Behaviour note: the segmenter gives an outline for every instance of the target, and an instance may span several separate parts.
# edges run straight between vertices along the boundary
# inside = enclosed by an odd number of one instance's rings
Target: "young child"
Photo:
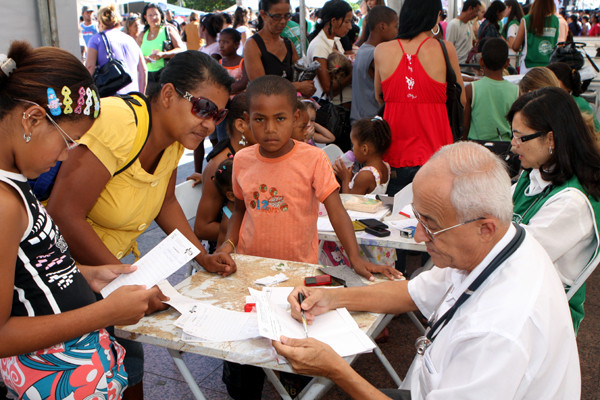
[[[242,148],[256,143],[244,117],[247,110],[245,93],[240,93],[228,102],[228,112],[225,122],[228,135],[227,139],[220,141],[207,156],[207,164],[201,176],[204,183],[201,199],[198,207],[194,224],[194,232],[199,239],[208,241],[207,250],[212,253],[216,248],[221,225],[222,207],[228,198],[218,190],[213,179],[220,163],[233,156]]]
[[[350,136],[353,145],[352,149],[357,163],[364,165],[353,177],[351,169],[346,168],[341,159],[337,159],[333,167],[336,175],[342,182],[341,192],[356,194],[385,194],[388,186],[390,174],[390,165],[381,159],[391,143],[391,132],[388,123],[380,117],[360,119],[353,124]]]
[[[299,99],[296,101],[296,105],[298,112],[298,117],[295,123],[292,135],[292,139],[303,142],[313,144],[309,142],[308,134],[310,122],[310,116],[309,118],[307,103]]]
[[[225,199],[222,208],[222,216],[217,244],[217,248],[222,244],[226,237],[228,224],[233,212],[235,198],[232,187],[232,178],[233,156],[230,156],[219,164],[212,179],[220,195]]]
[[[220,31],[218,43],[220,53],[222,57],[219,62],[228,72],[230,76],[236,80],[232,86],[231,97],[245,90],[248,84],[248,80],[243,63],[243,58],[236,53],[241,41],[241,34],[236,29],[230,28]]]
[[[503,38],[487,38],[483,45],[480,63],[484,75],[482,79],[465,86],[466,97],[464,138],[468,135],[468,139],[477,140],[495,140],[510,141],[512,136],[510,125],[505,117],[510,108],[519,95],[519,87],[503,79],[503,71],[508,65],[508,46]]]
[[[336,160],[333,168],[342,185],[341,189],[342,193],[348,193],[364,195],[369,194],[385,194],[388,186],[390,174],[390,165],[382,160],[384,152],[389,148],[391,141],[391,131],[388,123],[380,117],[358,119],[353,125],[350,136],[353,146],[352,150],[355,156],[356,162],[364,165],[353,177],[352,168],[347,168],[340,159]],[[343,256],[343,248],[332,242],[324,242],[323,251],[320,257],[321,261],[328,264],[337,265],[348,262]],[[369,254],[378,263],[389,265],[394,265],[396,260],[396,250],[377,246],[366,246]],[[365,256],[361,249],[361,255]]]
[[[358,273],[370,279],[375,272],[382,272],[391,279],[401,276],[394,268],[375,265],[361,258],[351,221],[341,202],[336,181],[327,157],[321,149],[292,139],[294,125],[298,117],[296,90],[288,80],[274,75],[266,75],[252,81],[246,92],[248,110],[247,119],[257,144],[239,151],[234,158],[232,184],[235,197],[235,208],[229,224],[226,240],[212,257],[225,256],[233,252],[271,258],[310,263],[318,263],[318,252],[317,221],[320,202],[324,203],[331,221],[341,242],[347,250],[351,266]],[[262,373],[254,367],[241,366],[225,362],[223,379],[230,393],[244,392],[247,398],[260,398],[262,390]],[[231,266],[236,264],[230,258]],[[253,379],[243,379],[252,375]]]
[[[298,117],[296,91],[289,81],[277,76],[263,76],[253,81],[246,92],[249,125],[258,144],[239,151],[235,157],[232,184],[235,197],[235,210],[231,218],[227,238],[218,252],[229,253],[236,251],[240,253],[287,260],[314,263],[318,262],[318,242],[316,225],[319,202],[324,204],[340,240],[346,249],[352,267],[360,274],[372,280],[372,272],[382,272],[391,279],[399,274],[392,268],[374,265],[360,257],[352,224],[341,202],[338,190],[339,186],[335,180],[328,158],[323,151],[307,144],[295,141],[291,138],[295,121]]]
[[[309,120],[306,133],[307,143],[314,145],[316,143],[326,144],[331,143],[335,141],[335,135],[329,130],[316,122],[316,118],[317,104],[312,100],[304,100],[300,101],[306,106],[306,111],[308,115]]]
[[[327,64],[328,72],[333,82],[340,81],[352,74],[352,65],[349,59],[340,52],[334,51],[327,58]],[[350,99],[347,100],[350,101]]]
[[[376,46],[380,43],[394,39],[397,35],[398,31],[398,14],[392,9],[383,5],[379,5],[372,8],[369,12],[366,24],[369,30],[368,40],[361,45],[357,52],[353,67],[352,84],[353,92],[350,118],[351,122],[363,118],[369,118],[376,115],[380,107],[376,99],[374,89],[374,51]]]
[[[75,263],[65,239],[46,210],[35,198],[26,180],[35,178],[56,164],[67,159],[69,152],[92,126],[100,111],[99,94],[90,75],[79,59],[64,50],[52,47],[32,48],[27,42],[13,41],[0,69],[0,148],[0,248],[2,252],[0,290],[0,375],[12,398],[40,398],[65,399],[102,398],[121,399],[130,377],[123,364],[125,349],[105,330],[105,326],[134,324],[145,314],[150,299],[160,293],[157,288],[146,290],[144,286],[130,285],[119,288],[104,299],[97,301],[95,294],[120,274],[132,272],[136,268],[125,264],[89,266]],[[87,93],[88,110],[75,109],[78,90]]]

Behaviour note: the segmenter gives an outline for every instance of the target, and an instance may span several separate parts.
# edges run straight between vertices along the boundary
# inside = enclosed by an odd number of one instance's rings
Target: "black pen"
[[[301,306],[305,298],[304,294],[301,292],[299,292],[298,295],[298,300],[300,305],[302,317],[302,320],[305,332],[306,338],[308,338],[308,332],[307,321],[305,315],[305,313]]]

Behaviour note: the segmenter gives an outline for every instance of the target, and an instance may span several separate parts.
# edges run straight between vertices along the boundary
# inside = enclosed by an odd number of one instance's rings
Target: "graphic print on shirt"
[[[46,252],[40,252],[35,256],[35,260],[31,260],[31,264],[37,269],[43,269],[45,273],[40,273],[41,276],[45,276],[47,280],[47,284],[55,284],[62,290],[69,286],[73,281],[73,276],[78,273],[78,269],[67,252],[68,247],[64,238],[60,233],[56,224],[53,224],[47,213],[46,209],[38,203],[34,204],[32,201],[31,207],[37,211],[35,221],[26,242],[33,247],[44,241],[53,242],[54,246],[49,246]]]
[[[250,202],[250,208],[265,212],[271,213],[284,212],[288,210],[288,206],[284,200],[284,196],[279,194],[275,187],[268,188],[267,184],[261,184],[257,191],[253,192],[253,198]]]
[[[411,99],[413,100],[417,98],[417,97],[413,92],[415,81],[414,77],[410,76],[406,76],[406,82],[408,91],[406,96]],[[411,74],[413,73],[412,59],[412,55],[408,54],[405,54],[406,57],[408,61],[408,65],[407,67]]]

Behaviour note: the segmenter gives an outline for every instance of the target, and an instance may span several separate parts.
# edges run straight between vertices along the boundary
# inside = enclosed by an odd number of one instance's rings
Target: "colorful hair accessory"
[[[5,54],[0,54],[0,68],[2,71],[6,76],[10,76],[12,73],[16,68],[16,63],[12,58],[8,58]]]
[[[85,89],[82,87],[80,87],[78,91],[79,95],[77,102],[78,105],[77,106],[74,111],[74,113],[79,114],[83,113],[82,112],[82,108],[85,102]]]
[[[70,96],[71,92],[70,88],[66,86],[63,86],[62,90],[61,88],[61,94],[63,95],[64,115],[73,113],[73,109],[71,105],[73,104],[73,101]]]
[[[100,102],[95,91],[92,90],[92,94],[94,103],[94,113],[93,117],[96,118],[98,117],[100,110]]]
[[[86,106],[83,112],[86,115],[90,115],[91,107],[93,105],[92,92],[91,88],[88,87],[86,90],[87,99],[85,103],[87,105]]]
[[[371,119],[372,122],[379,121],[383,121],[383,118],[381,116],[377,115],[375,116]]]
[[[47,88],[48,105],[51,115],[56,116],[57,116],[61,115],[62,111],[60,107],[61,105],[60,101],[59,101],[53,88]]]

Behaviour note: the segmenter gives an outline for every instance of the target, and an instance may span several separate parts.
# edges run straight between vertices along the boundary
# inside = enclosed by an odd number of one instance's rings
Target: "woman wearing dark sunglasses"
[[[249,81],[265,75],[274,75],[281,76],[291,81],[293,80],[293,71],[292,67],[299,59],[297,52],[289,39],[280,36],[286,26],[287,22],[291,19],[290,4],[289,0],[261,0],[260,5],[259,31],[246,41],[244,49],[244,63]],[[305,81],[301,82],[292,82],[298,91],[305,97],[310,97],[315,93],[315,87],[313,81]]]
[[[512,151],[518,155],[524,170],[514,188],[513,196],[514,210],[513,221],[526,225],[528,233],[532,234],[545,249],[552,260],[566,291],[586,268],[593,267],[592,260],[599,250],[600,237],[598,230],[600,223],[600,155],[597,142],[585,125],[582,115],[572,97],[561,88],[547,87],[523,95],[515,101],[507,117],[512,126]],[[585,283],[568,301],[576,334],[584,315]]]
[[[161,73],[160,84],[149,96],[147,103],[150,120],[144,122],[142,111],[136,114],[123,102],[122,106],[103,107],[101,115],[80,142],[81,146],[71,151],[69,160],[63,163],[48,203],[48,211],[54,217],[72,250],[73,257],[80,263],[92,265],[115,264],[130,253],[139,256],[136,239],[154,221],[167,233],[177,229],[202,251],[195,259],[208,270],[226,276],[234,272],[234,267],[218,262],[205,263],[206,252],[194,234],[174,194],[177,166],[185,148],[195,149],[227,114],[225,109],[232,81],[227,72],[211,57],[197,51],[186,51],[173,57]],[[125,366],[130,378],[129,392],[141,397],[143,370],[143,352],[140,344],[119,340],[127,350]],[[149,136],[138,158],[123,173],[113,176],[128,158],[137,136],[137,125],[148,123],[150,127]],[[165,307],[156,300],[154,309]]]

